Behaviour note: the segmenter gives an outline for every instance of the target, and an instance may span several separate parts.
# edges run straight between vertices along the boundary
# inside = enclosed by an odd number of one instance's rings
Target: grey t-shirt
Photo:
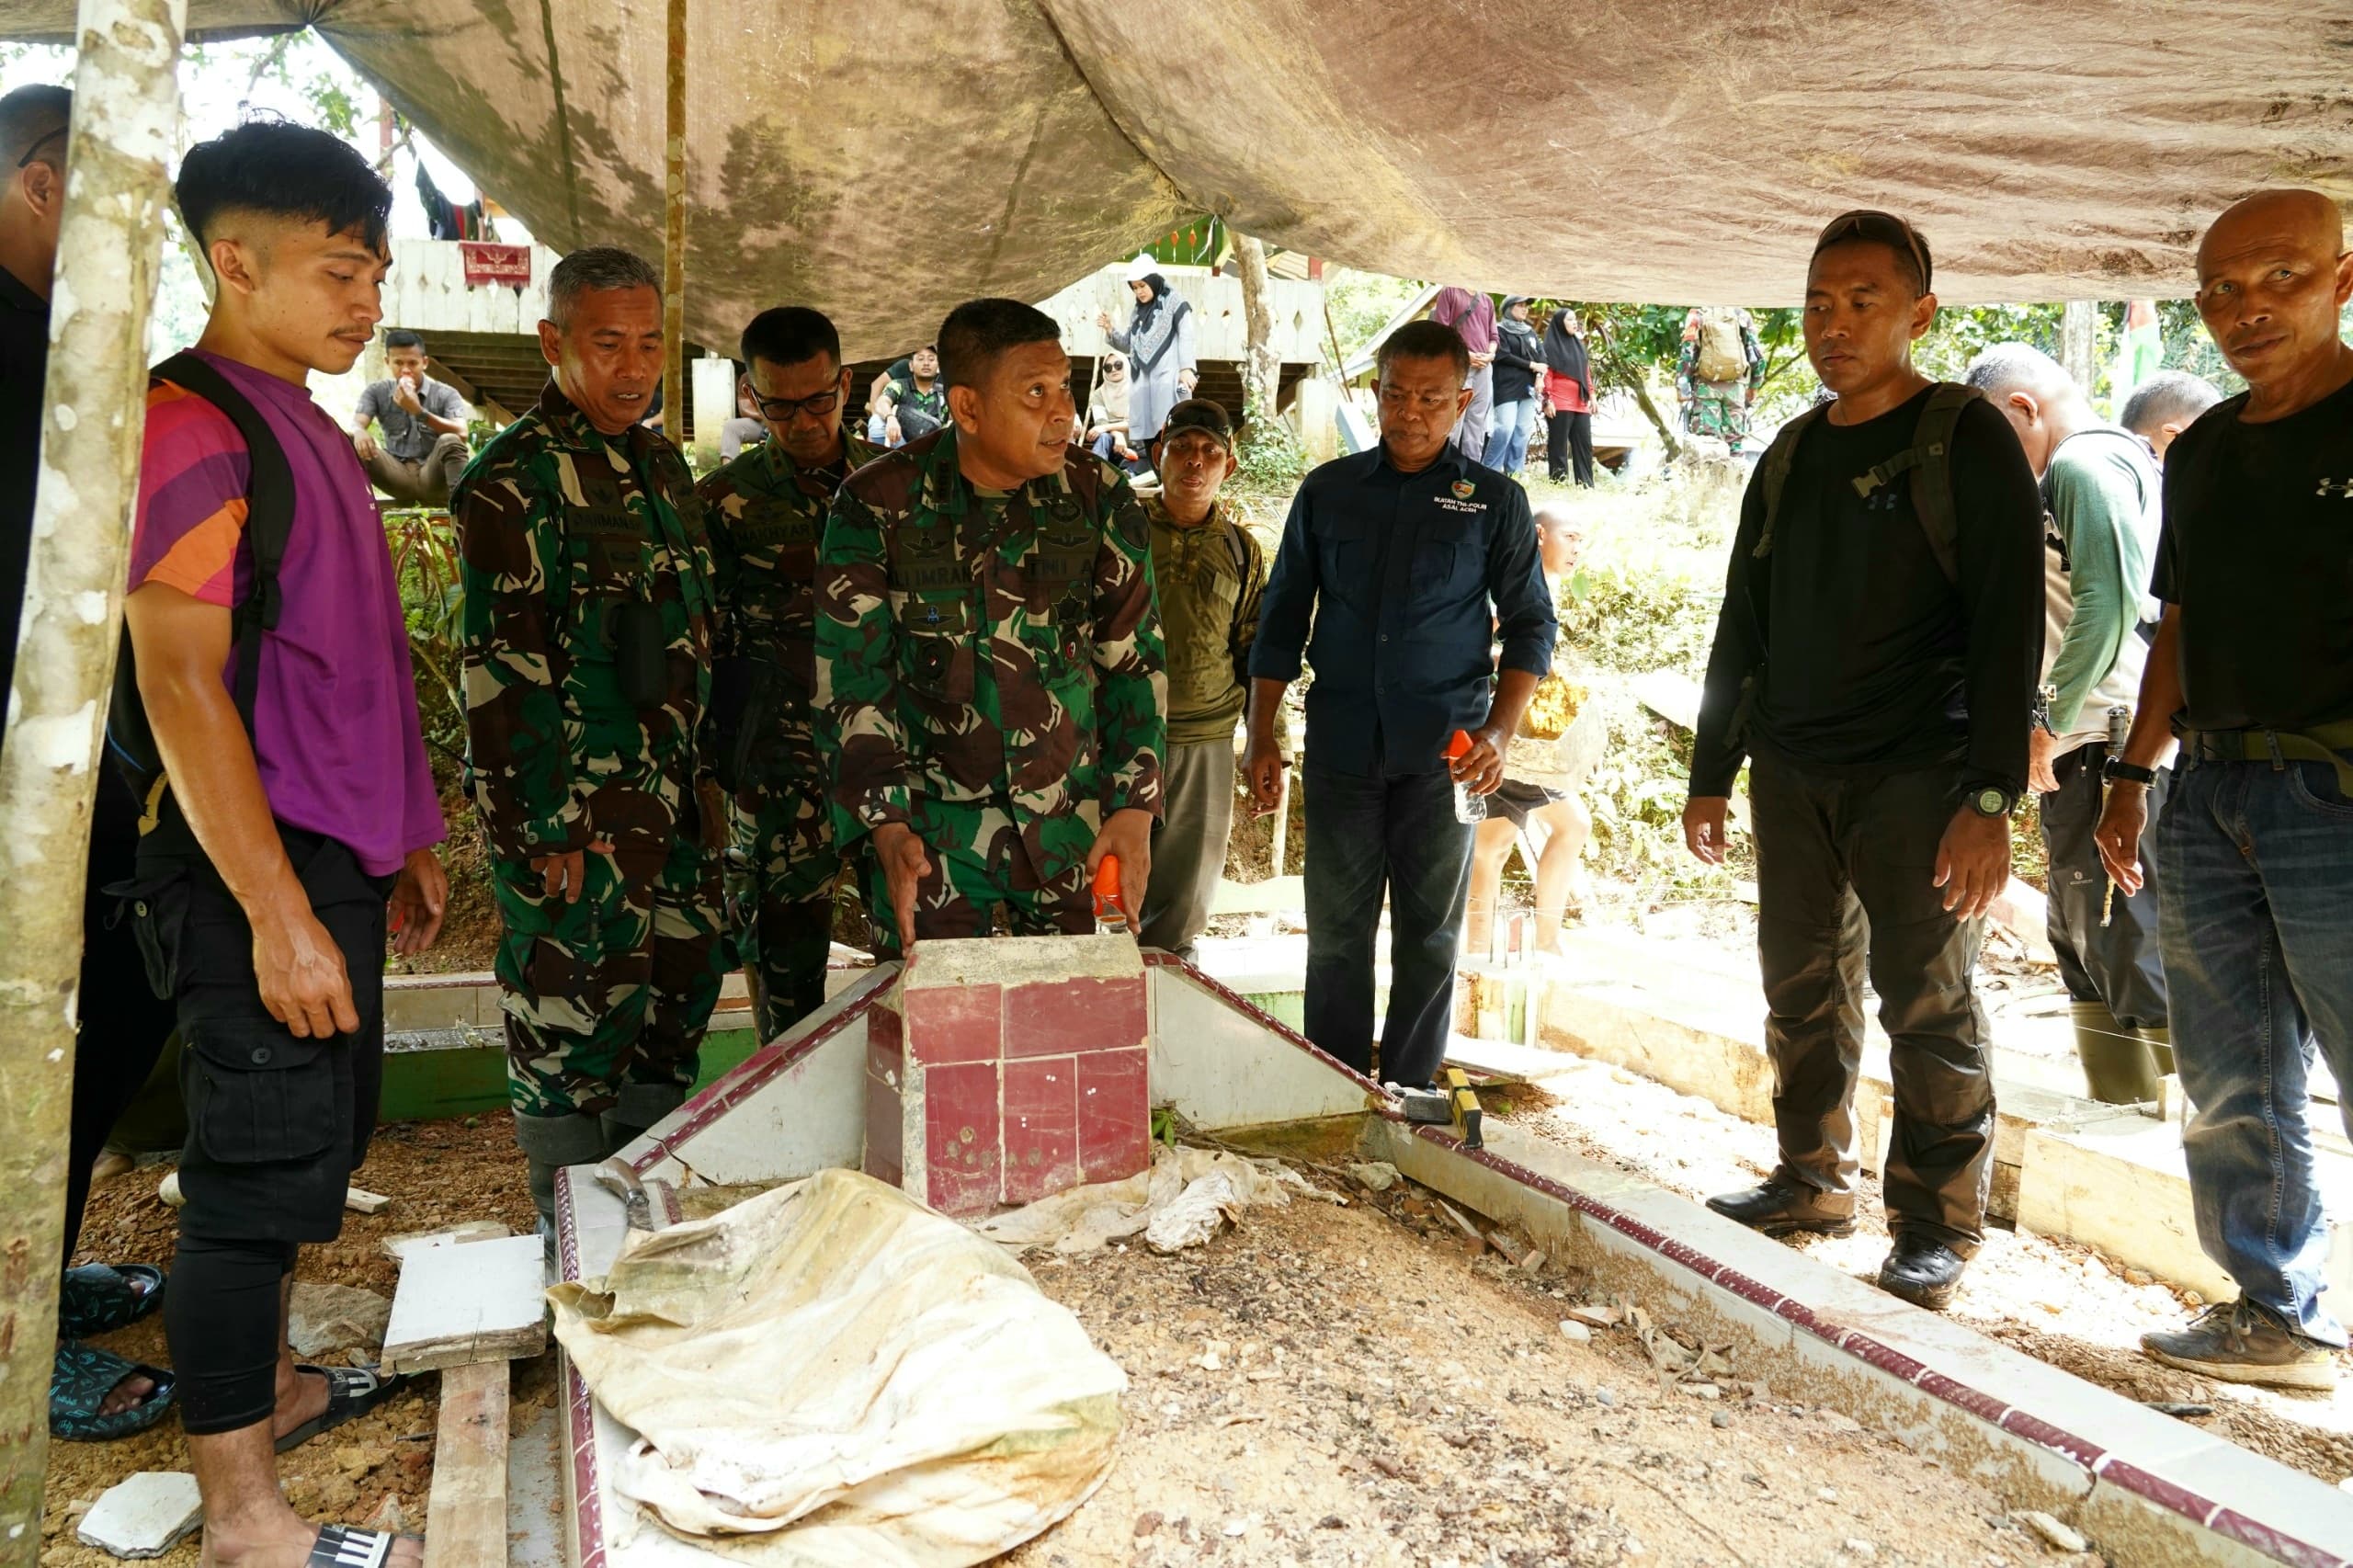
[[[375,421],[382,431],[381,448],[392,457],[405,462],[419,462],[429,455],[441,432],[396,404],[394,381],[388,380],[370,384],[362,393],[356,409],[357,419]],[[424,377],[417,399],[425,410],[435,416],[464,422],[472,420],[472,411],[452,387]]]

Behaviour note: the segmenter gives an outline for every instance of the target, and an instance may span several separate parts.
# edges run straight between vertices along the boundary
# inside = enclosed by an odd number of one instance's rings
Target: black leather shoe
[[[1707,1208],[1771,1237],[1798,1233],[1842,1236],[1855,1229],[1852,1195],[1825,1195],[1797,1182],[1773,1177],[1756,1188],[1708,1198]]]
[[[1882,1290],[1924,1308],[1941,1312],[1949,1305],[1968,1261],[1948,1245],[1924,1235],[1899,1232],[1877,1278]]]

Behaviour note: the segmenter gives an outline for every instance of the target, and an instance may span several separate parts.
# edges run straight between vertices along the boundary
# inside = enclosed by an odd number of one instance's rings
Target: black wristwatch
[[[1972,791],[1967,800],[1969,807],[1982,816],[1991,819],[2007,817],[2017,805],[2018,797],[2014,793],[1994,785],[1987,785]]]
[[[2103,778],[2109,782],[2124,782],[2152,787],[2155,780],[2155,773],[2153,768],[2132,765],[2124,761],[2119,756],[2109,756],[2103,767]]]

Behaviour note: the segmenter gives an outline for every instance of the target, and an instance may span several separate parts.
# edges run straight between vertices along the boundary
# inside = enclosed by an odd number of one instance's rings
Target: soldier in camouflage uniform
[[[829,766],[838,843],[870,838],[870,901],[881,952],[921,939],[989,935],[1000,914],[1017,934],[1092,931],[1088,881],[1102,855],[1119,856],[1124,908],[1140,912],[1149,870],[1151,824],[1161,810],[1165,687],[1145,520],[1123,474],[1067,442],[1075,415],[1055,321],[1019,301],[983,299],[951,312],[938,339],[953,424],[858,471],[837,494],[821,550],[816,637],[822,750]]]
[[[748,391],[772,437],[704,479],[698,487],[710,540],[720,624],[713,721],[706,731],[711,765],[728,796],[731,834],[727,880],[732,927],[755,999],[762,1040],[772,1039],[823,1003],[838,868],[813,729],[812,700],[816,686],[813,585],[827,509],[846,474],[879,455],[881,450],[843,426],[850,378],[833,324],[815,310],[787,306],[764,312],[746,327],[740,345]]]
[[[1765,374],[1764,353],[1747,312],[1696,308],[1687,316],[1677,363],[1677,389],[1684,406],[1684,421],[1688,433],[1722,439],[1734,455],[1741,453],[1749,432],[1752,410]],[[1745,370],[1728,377],[1720,375],[1723,366],[1713,362],[1728,358],[1728,345],[1722,341],[1736,335]],[[1709,348],[1711,325],[1720,345],[1712,354]],[[1711,370],[1720,373],[1718,379],[1706,379]]]
[[[503,988],[511,1104],[541,1216],[551,1216],[555,1169],[604,1157],[681,1103],[697,1074],[699,1045],[718,994],[719,857],[706,848],[697,787],[696,732],[708,698],[712,614],[710,559],[688,472],[674,447],[638,424],[662,370],[659,274],[630,252],[597,246],[565,257],[550,277],[551,319],[539,327],[554,375],[535,408],[495,437],[469,467],[451,500],[461,561],[469,786],[485,834],[504,934],[494,965]]]

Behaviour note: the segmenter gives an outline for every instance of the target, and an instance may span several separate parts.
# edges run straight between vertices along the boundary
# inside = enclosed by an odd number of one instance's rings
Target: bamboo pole
[[[51,329],[40,457],[14,692],[0,753],[0,1568],[34,1568],[41,1551],[41,1501],[65,1181],[88,833],[114,662],[145,410],[145,335],[157,277],[169,158],[177,144],[179,98],[176,74],[186,0],[79,0],[74,117]]]
[[[665,364],[664,378],[664,432],[683,451],[690,421],[690,394],[685,373],[685,275],[687,232],[686,198],[688,0],[668,0],[667,38],[664,315]]]

